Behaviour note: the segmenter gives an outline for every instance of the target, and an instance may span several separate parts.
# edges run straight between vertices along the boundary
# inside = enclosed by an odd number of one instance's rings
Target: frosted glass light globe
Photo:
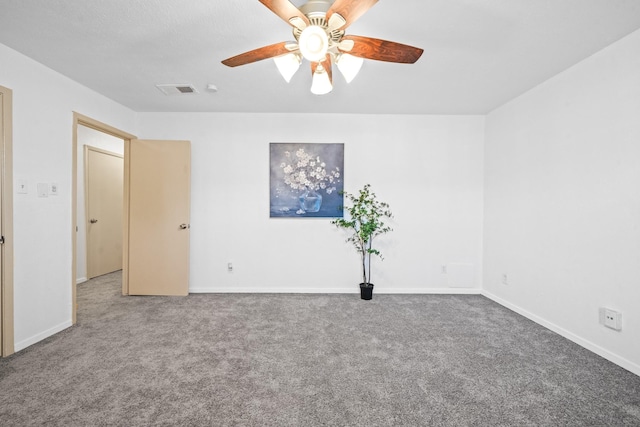
[[[323,70],[318,70],[313,74],[312,81],[311,92],[315,95],[322,95],[330,93],[332,90],[332,85],[331,81],[327,72]]]
[[[338,57],[337,64],[338,68],[345,78],[346,82],[349,83],[354,79],[360,70],[362,66],[364,61],[362,58],[353,56],[345,53],[343,53]]]
[[[275,56],[274,61],[279,71],[287,83],[289,83],[292,77],[297,71],[301,64],[301,60],[299,54],[295,53],[291,53],[276,57]]]

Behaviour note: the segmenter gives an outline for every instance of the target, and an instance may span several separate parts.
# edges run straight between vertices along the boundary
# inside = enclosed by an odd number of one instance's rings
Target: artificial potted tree
[[[380,250],[373,247],[372,243],[374,238],[382,234],[392,231],[392,228],[385,224],[384,220],[392,218],[392,214],[387,203],[378,201],[375,193],[371,191],[370,185],[366,184],[357,194],[342,192],[350,205],[342,207],[346,217],[334,219],[331,223],[350,232],[350,236],[345,240],[352,243],[361,257],[363,281],[360,285],[362,299],[371,300],[374,285],[371,281],[371,255],[375,255],[383,259]]]

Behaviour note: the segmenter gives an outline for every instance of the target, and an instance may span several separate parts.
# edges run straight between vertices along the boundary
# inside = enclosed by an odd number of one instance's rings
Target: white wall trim
[[[477,288],[429,288],[425,289],[407,288],[395,288],[388,291],[384,290],[377,290],[376,291],[374,287],[374,293],[383,294],[414,294],[418,295],[429,294],[439,295],[443,294],[462,295],[477,295],[481,293],[481,290]]]
[[[54,327],[19,342],[15,343],[15,351],[17,352],[22,350],[38,342],[43,340],[64,330],[72,326],[71,320],[68,320]]]
[[[81,277],[76,279],[76,284],[80,284],[85,282],[89,280],[85,277]]]
[[[527,311],[516,305],[512,304],[501,298],[496,296],[489,292],[483,290],[481,294],[499,304],[521,315],[579,345],[592,352],[631,372],[640,376],[640,366],[597,345],[576,335],[569,331],[557,325]]]
[[[340,294],[355,293],[344,289],[334,288],[336,289],[306,288],[260,288],[244,287],[235,286],[231,287],[207,288],[193,288],[189,289],[189,293],[200,294],[236,293],[273,294]]]
[[[359,294],[357,287],[355,289],[335,288],[272,288],[257,288],[237,286],[231,287],[207,288],[190,288],[188,292],[196,294],[200,293],[204,294],[209,293],[271,293],[280,294],[284,293],[291,294]],[[397,289],[395,288],[389,291],[374,289],[374,294],[383,294],[387,295],[398,294],[440,294],[477,295],[482,293],[480,289],[446,288],[435,288],[423,289],[409,288],[405,289],[401,288]]]

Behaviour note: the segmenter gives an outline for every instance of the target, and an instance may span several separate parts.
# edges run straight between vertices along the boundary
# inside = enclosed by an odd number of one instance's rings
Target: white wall
[[[14,182],[24,178],[28,183],[28,194],[14,194],[14,232],[15,242],[14,315],[15,348],[19,350],[71,325],[72,259],[72,205],[71,201],[72,183],[72,119],[74,111],[133,133],[136,115],[130,110],[84,87],[5,46],[0,44],[0,84],[13,90],[13,150]],[[36,183],[58,183],[59,195],[40,199],[36,194]]]
[[[480,282],[483,175],[482,165],[484,117],[467,117],[346,115],[221,114],[205,113],[141,113],[138,134],[144,138],[167,139],[186,139],[192,141],[191,292],[357,292],[360,275],[358,254],[344,242],[346,234],[330,225],[327,219],[269,219],[269,142],[345,143],[345,190],[353,192],[369,182],[381,200],[389,202],[395,215],[392,233],[378,239],[385,261],[374,260],[372,278],[378,292],[470,292],[448,287],[447,275],[441,274],[441,265],[451,263],[471,264],[476,268],[469,285],[479,293]],[[234,272],[227,272],[227,262],[234,262]]]
[[[484,289],[488,295],[632,371],[640,374],[640,30],[487,115],[485,156]],[[623,311],[623,329],[619,333],[601,326],[598,321],[599,306]],[[503,274],[507,274],[508,286],[501,283]]]
[[[87,225],[85,199],[85,170],[84,165],[85,161],[84,154],[85,146],[89,146],[100,149],[119,154],[124,155],[124,141],[121,139],[85,126],[79,125],[77,136],[77,224],[78,225],[76,252],[77,253],[76,272],[76,282],[81,283],[87,280],[87,235],[86,233]]]

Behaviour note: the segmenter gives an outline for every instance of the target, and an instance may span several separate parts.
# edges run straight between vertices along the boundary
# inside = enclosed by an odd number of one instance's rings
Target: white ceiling
[[[256,0],[0,0],[0,42],[94,90],[136,111],[285,112],[427,114],[484,114],[639,28],[640,24],[640,0],[381,0],[347,30],[347,34],[376,37],[424,48],[423,57],[414,65],[394,64],[367,60],[355,80],[348,85],[339,73],[334,73],[334,91],[328,95],[317,96],[310,94],[311,73],[306,62],[288,85],[280,76],[272,59],[230,69],[219,62],[223,59],[262,46],[293,39],[289,25]],[[165,83],[193,84],[200,93],[195,95],[165,96],[154,85]],[[206,85],[211,83],[218,87],[218,93],[207,92]],[[297,7],[306,0],[292,0]]]

